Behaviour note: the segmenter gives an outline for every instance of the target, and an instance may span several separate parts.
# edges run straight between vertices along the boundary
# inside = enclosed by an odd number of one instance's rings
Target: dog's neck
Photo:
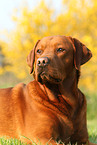
[[[40,83],[40,86],[43,91],[48,98],[49,100],[54,101],[56,101],[54,102],[58,101],[58,96],[60,96],[62,94],[63,97],[68,97],[74,95],[72,96],[76,95],[78,89],[77,88],[77,77],[76,70],[72,70],[74,71],[69,75],[68,76],[65,80],[64,78],[64,81],[59,84],[53,84],[48,82],[42,85]]]
[[[66,94],[70,94],[74,93],[72,94],[76,93],[77,89],[77,83],[78,85],[77,80],[77,73],[75,69],[65,78],[67,79],[64,79],[62,83],[59,85],[59,89],[61,93],[62,94],[66,96],[68,95]]]

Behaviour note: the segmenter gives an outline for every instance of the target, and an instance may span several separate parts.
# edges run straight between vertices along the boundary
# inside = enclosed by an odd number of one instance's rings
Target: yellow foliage
[[[4,71],[3,70],[1,66],[0,68],[0,75],[3,74]]]
[[[21,15],[17,17],[17,15],[13,16],[13,19],[17,25],[16,29],[12,32],[9,35],[9,42],[7,46],[3,48],[3,52],[8,62],[12,65],[7,69],[15,73],[18,77],[23,78],[27,77],[27,76],[29,72],[26,62],[26,58],[29,52],[33,47],[37,40],[42,38],[43,37],[51,35],[69,35],[77,38],[81,41],[91,50],[93,54],[93,58],[87,64],[82,67],[82,75],[80,83],[80,86],[85,87],[92,90],[96,88],[97,84],[97,1],[95,0],[73,0],[67,1],[69,0],[63,0],[62,11],[59,15],[54,18],[54,10],[52,10],[48,7],[46,5],[44,0],[40,0],[42,1],[31,11],[26,7],[23,8],[19,11],[21,11]]]

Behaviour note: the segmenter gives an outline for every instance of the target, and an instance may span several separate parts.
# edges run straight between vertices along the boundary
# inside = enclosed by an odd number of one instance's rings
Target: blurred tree
[[[7,66],[11,65],[7,62],[7,61],[5,56],[3,52],[3,49],[6,45],[6,43],[2,41],[0,41],[0,74],[2,74],[5,70],[6,72],[5,68],[7,68]]]
[[[40,4],[33,10],[31,12],[27,7],[23,7],[19,16],[13,16],[13,20],[16,22],[17,26],[16,30],[13,31],[9,36],[9,42],[7,46],[8,47],[4,47],[3,52],[6,57],[8,61],[8,62],[12,64],[8,69],[14,72],[17,76],[21,78],[25,78],[28,74],[28,70],[29,70],[26,63],[26,58],[28,54],[33,47],[37,40],[42,38],[43,37],[51,35],[70,35],[77,38],[82,42],[92,51],[93,55],[93,57],[90,62],[86,65],[82,67],[82,78],[80,82],[80,86],[87,87],[87,89],[91,89],[92,90],[96,88],[97,84],[97,58],[96,60],[97,52],[97,40],[96,42],[97,36],[97,28],[96,30],[97,24],[97,1],[95,0],[73,0],[67,1],[69,0],[63,0],[62,11],[58,16],[54,17],[54,10],[49,8],[45,3],[45,0],[41,0]]]
[[[4,56],[2,52],[2,47],[0,45],[0,67],[3,67],[4,65]]]
[[[51,18],[53,11],[48,9],[43,0],[41,2],[34,10],[30,11],[29,11],[27,7],[24,7],[22,8],[20,17],[13,16],[13,20],[17,23],[17,27],[15,31],[11,32],[11,34],[9,34],[9,40],[8,47],[4,48],[4,53],[9,60],[9,62],[13,65],[11,66],[10,67],[11,71],[12,71],[20,78],[25,78],[27,75],[29,70],[26,63],[26,58],[31,49],[33,49],[33,47],[37,40],[40,39],[45,36],[50,35],[50,31],[49,30],[51,27],[53,22],[52,22]]]

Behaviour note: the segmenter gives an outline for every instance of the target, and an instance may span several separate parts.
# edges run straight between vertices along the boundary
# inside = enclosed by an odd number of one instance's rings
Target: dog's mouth
[[[53,77],[54,76],[49,75],[45,72],[41,72],[38,76],[38,81],[42,83],[49,82],[59,83],[63,80],[62,79]]]
[[[62,80],[58,78],[55,78],[49,75],[50,79],[54,80],[56,82],[61,82]]]

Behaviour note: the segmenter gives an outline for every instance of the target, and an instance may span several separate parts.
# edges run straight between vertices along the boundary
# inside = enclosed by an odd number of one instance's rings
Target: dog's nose
[[[42,58],[38,58],[37,63],[37,64],[39,67],[43,67],[47,65],[47,63],[48,65],[50,61],[48,57],[40,57]]]

